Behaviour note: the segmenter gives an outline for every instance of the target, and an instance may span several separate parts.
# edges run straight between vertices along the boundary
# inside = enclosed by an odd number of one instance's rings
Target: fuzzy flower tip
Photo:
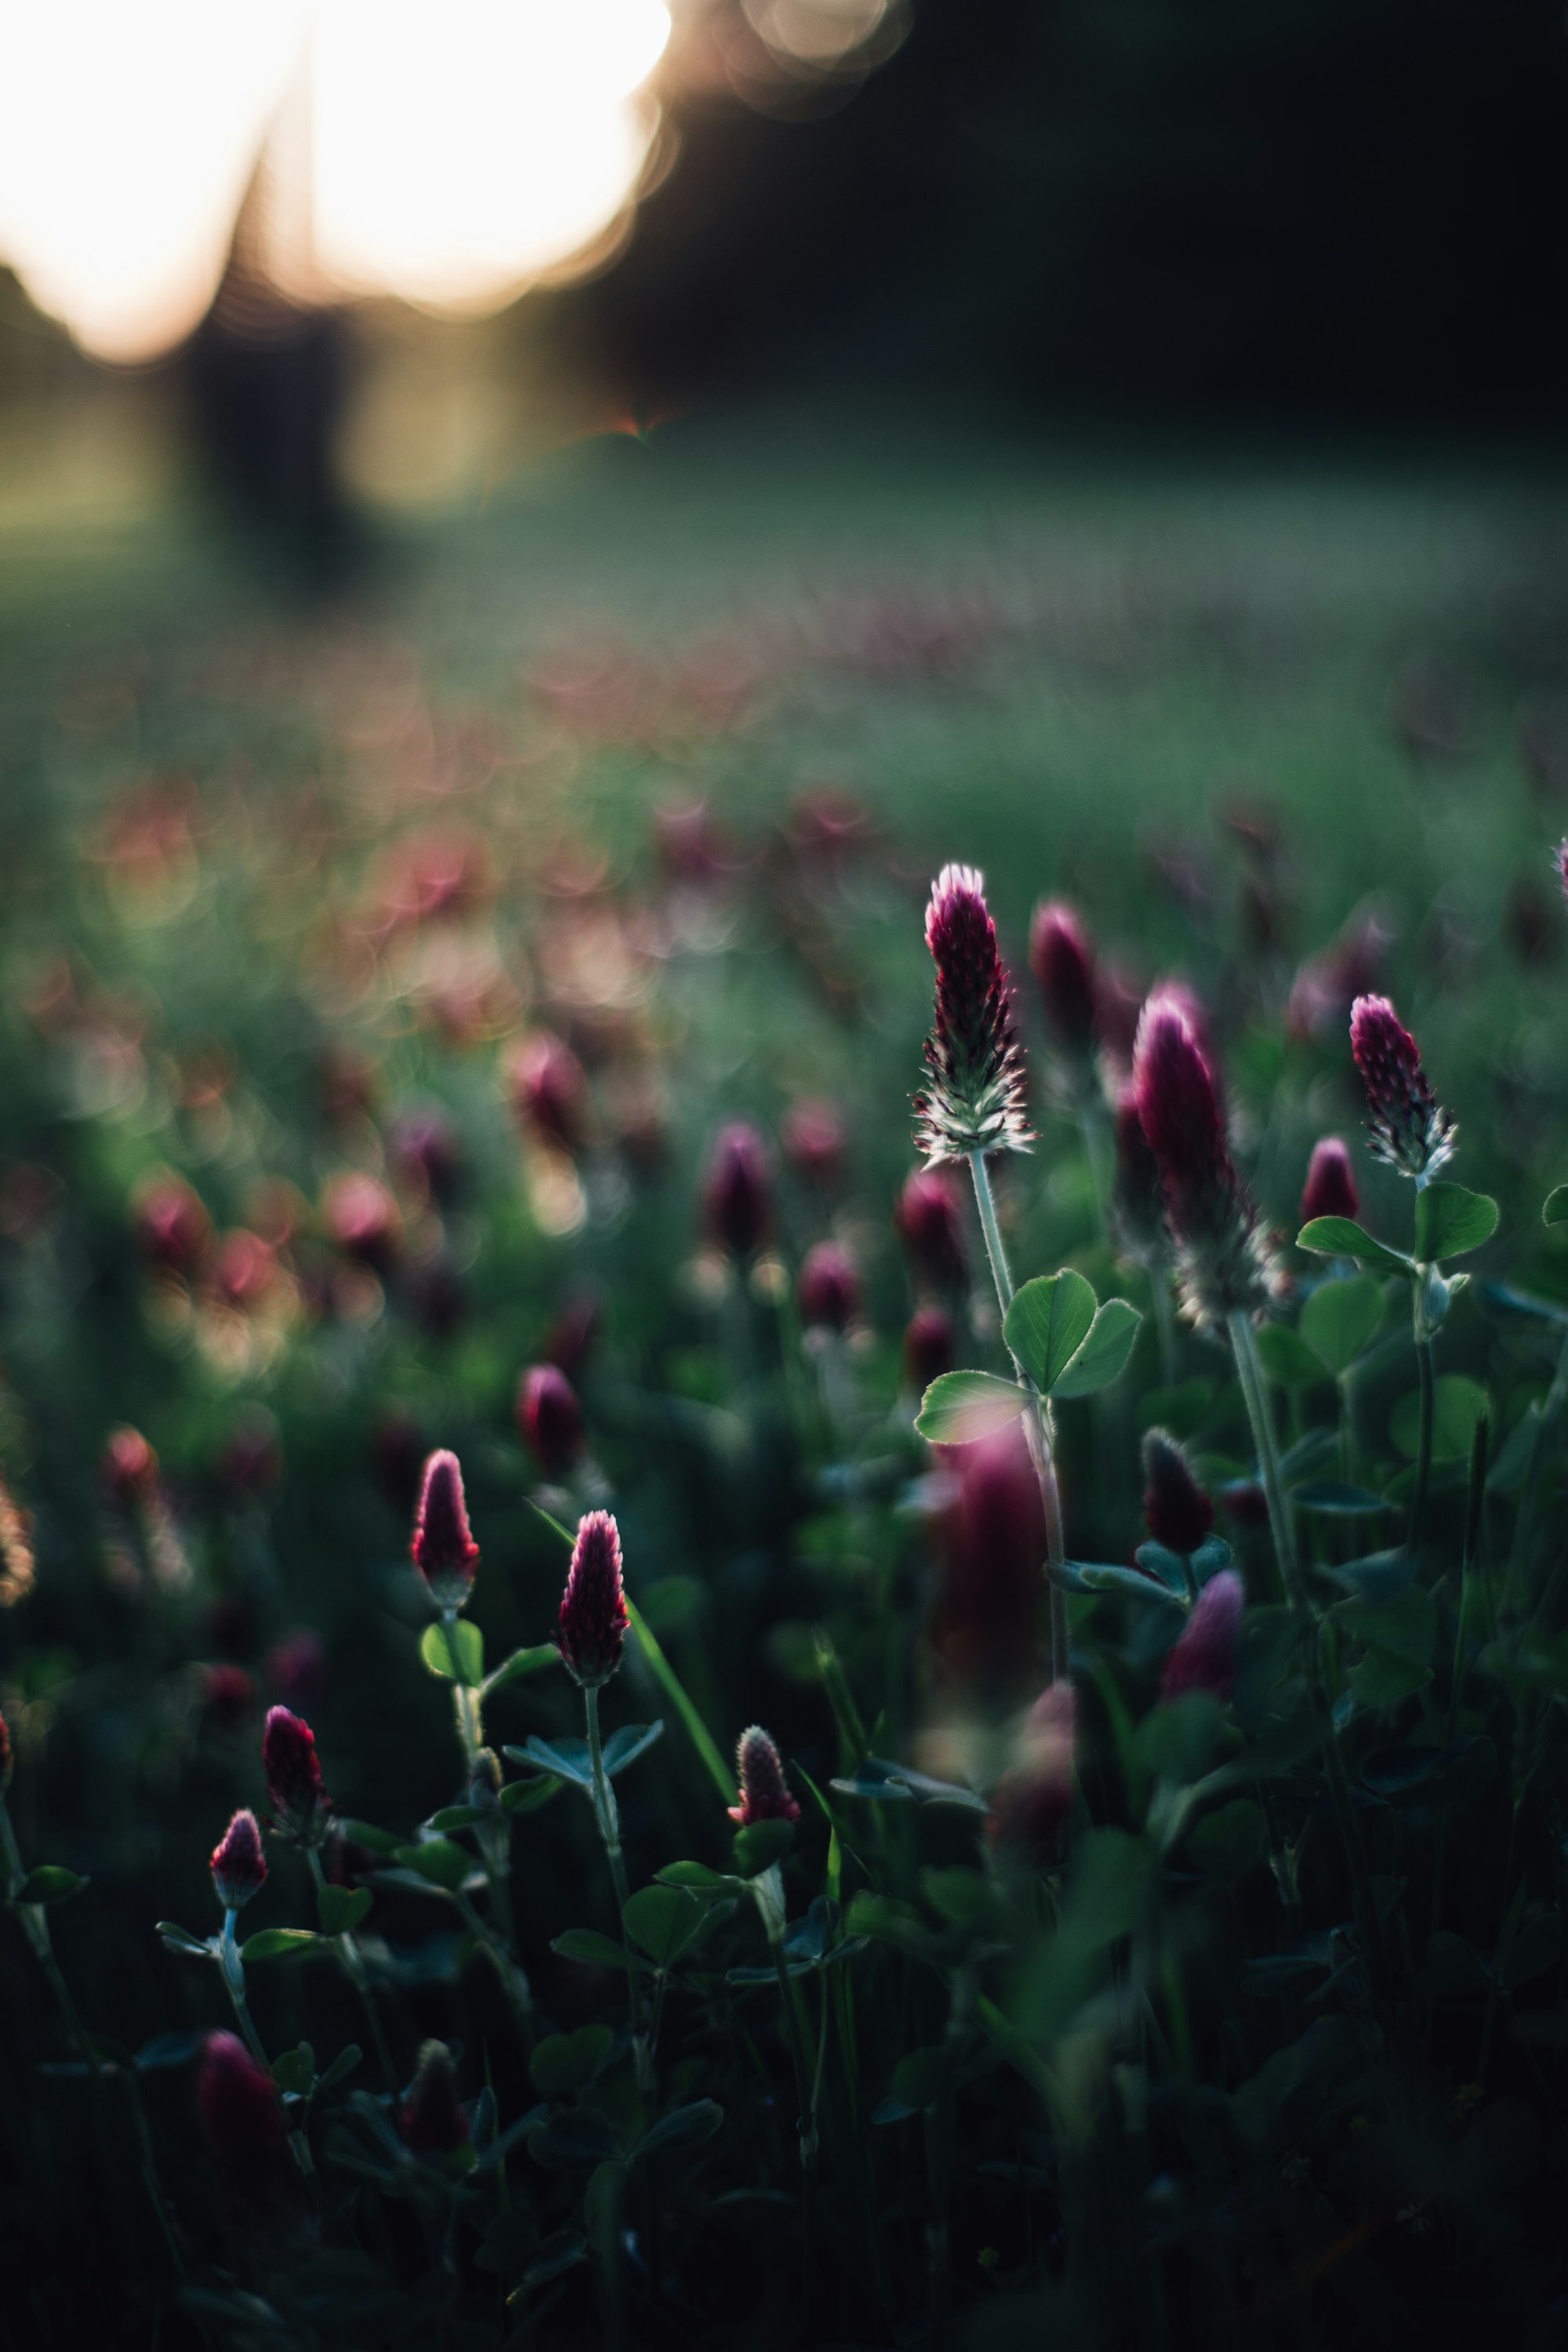
[[[1238,1634],[1245,1597],[1241,1577],[1233,1570],[1223,1570],[1205,1585],[1181,1635],[1166,1659],[1161,1684],[1162,1696],[1167,1702],[1191,1691],[1204,1691],[1222,1699],[1228,1697],[1235,1676]]]
[[[1150,997],[1141,1017],[1134,1050],[1132,1088],[1143,1132],[1160,1176],[1166,1219],[1177,1246],[1177,1265],[1184,1312],[1199,1328],[1218,1328],[1233,1312],[1257,1312],[1278,1293],[1282,1278],[1254,1205],[1231,1160],[1215,1075],[1197,1035],[1190,1008],[1179,991],[1159,991]]]
[[[263,1854],[259,1827],[254,1812],[247,1809],[237,1811],[211,1857],[210,1864],[215,1889],[225,1911],[237,1911],[263,1888],[268,1874]]]
[[[313,1732],[307,1723],[282,1706],[275,1706],[266,1717],[262,1745],[263,1768],[275,1831],[305,1848],[320,1845],[325,1836],[331,1808],[323,1787]]]
[[[596,1687],[608,1680],[619,1666],[628,1619],[624,1594],[622,1553],[616,1518],[602,1510],[585,1515],[579,1523],[554,1637],[563,1660],[580,1685]]]
[[[930,1079],[914,1101],[916,1144],[929,1162],[960,1160],[977,1150],[1028,1150],[1034,1139],[1026,1122],[1024,1060],[1011,1015],[1009,989],[979,872],[953,864],[943,868],[933,886],[926,922],[926,941],[936,967],[935,1017],[924,1051]]]
[[[721,1130],[715,1143],[704,1186],[703,1205],[705,1224],[711,1238],[732,1256],[742,1260],[753,1255],[767,1236],[772,1225],[771,1185],[765,1148],[756,1129],[745,1122],[733,1122]]]
[[[410,2093],[399,2116],[399,2127],[405,2145],[415,2153],[449,2154],[464,2145],[470,2136],[470,2121],[458,2100],[452,2060],[447,2046],[437,2039],[422,2044]]]
[[[966,1280],[967,1269],[961,1208],[952,1180],[942,1170],[923,1167],[913,1171],[903,1185],[895,1211],[895,1226],[918,1284],[943,1292],[961,1288]]]
[[[459,1463],[455,1454],[446,1448],[433,1453],[425,1464],[411,1545],[411,1557],[442,1610],[461,1609],[469,1595],[480,1553],[469,1529]]]
[[[1092,946],[1075,909],[1060,900],[1041,903],[1035,910],[1030,930],[1029,961],[1052,1039],[1063,1052],[1079,1060],[1091,1056],[1099,1041],[1099,994]]]
[[[1077,1720],[1076,1696],[1072,1685],[1065,1679],[1053,1683],[1032,1706],[1022,1727],[1016,1759],[995,1785],[987,1828],[991,1843],[1015,1848],[1042,1864],[1052,1858],[1073,1801]]]
[[[1152,1427],[1142,1441],[1145,1485],[1142,1506],[1149,1532],[1155,1541],[1177,1554],[1191,1555],[1205,1540],[1213,1523],[1215,1507],[1197,1483],[1181,1445],[1163,1430]]]
[[[737,1747],[737,1773],[740,1785],[738,1804],[729,1809],[730,1817],[744,1828],[763,1821],[795,1822],[801,1810],[789,1790],[778,1748],[769,1734],[762,1727],[753,1725],[743,1732]]]
[[[1303,1224],[1322,1216],[1338,1216],[1355,1220],[1360,1204],[1348,1150],[1341,1138],[1330,1136],[1320,1139],[1313,1150],[1299,1210]]]
[[[584,1419],[579,1401],[566,1375],[552,1362],[528,1367],[520,1381],[516,1411],[519,1428],[546,1477],[558,1481],[568,1474],[584,1451]]]
[[[842,1333],[857,1315],[860,1301],[860,1280],[853,1259],[840,1244],[827,1240],[811,1248],[802,1265],[797,1289],[799,1309],[805,1326]]]
[[[1382,996],[1358,996],[1352,1009],[1350,1028],[1352,1055],[1363,1082],[1370,1115],[1367,1124],[1373,1155],[1414,1179],[1430,1175],[1453,1157],[1457,1123],[1437,1104],[1423,1067],[1415,1040],[1400,1024],[1390,1002]]]
[[[260,2186],[284,2156],[287,2128],[279,2100],[271,2080],[235,2034],[219,2031],[207,2035],[197,2080],[197,2102],[208,2139],[224,2168]]]

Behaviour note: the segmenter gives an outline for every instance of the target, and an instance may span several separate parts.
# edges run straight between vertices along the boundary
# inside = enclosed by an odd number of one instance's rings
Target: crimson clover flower
[[[563,1661],[581,1686],[595,1688],[610,1679],[620,1664],[628,1619],[623,1587],[623,1562],[617,1525],[612,1515],[598,1509],[580,1518],[554,1637]]]
[[[994,923],[986,906],[982,875],[966,866],[948,865],[933,885],[926,922],[926,942],[936,967],[935,1017],[923,1051],[929,1075],[925,1089],[914,1098],[916,1144],[930,1164],[962,1159],[975,1151],[1029,1150],[1034,1139],[1026,1119],[1024,1057],[1011,1015],[1011,992],[998,950]]]
[[[275,1832],[305,1848],[320,1846],[325,1835],[331,1808],[323,1788],[314,1737],[310,1726],[281,1705],[272,1707],[265,1719],[262,1746],[263,1766]]]
[[[1153,1540],[1173,1552],[1186,1556],[1198,1549],[1208,1535],[1215,1517],[1212,1501],[1196,1482],[1183,1447],[1163,1430],[1156,1427],[1146,1432],[1142,1443],[1142,1460],[1145,1482],[1142,1503],[1145,1523]]]
[[[1028,960],[1053,1040],[1065,1054],[1080,1062],[1090,1059],[1099,1042],[1099,994],[1092,946],[1076,909],[1062,900],[1054,900],[1038,904],[1032,918]]]
[[[766,1239],[772,1226],[772,1202],[767,1154],[761,1136],[752,1125],[738,1120],[724,1127],[716,1139],[704,1186],[703,1205],[705,1224],[712,1239],[736,1259],[749,1259]]]
[[[849,1253],[836,1242],[826,1241],[812,1247],[803,1263],[797,1286],[797,1302],[805,1325],[842,1333],[853,1319],[861,1302],[859,1275]]]
[[[236,1811],[210,1860],[211,1874],[219,1902],[226,1911],[237,1911],[263,1888],[268,1874],[258,1823],[253,1811],[246,1808]]]
[[[1009,1846],[1025,1853],[1038,1864],[1051,1861],[1073,1801],[1078,1704],[1072,1684],[1064,1677],[1051,1684],[1032,1706],[1021,1729],[1016,1759],[994,1789],[986,1832],[993,1845]]]
[[[468,1526],[459,1461],[453,1452],[443,1448],[431,1454],[425,1465],[411,1544],[411,1557],[442,1611],[461,1609],[469,1596],[480,1552]]]
[[[1222,1570],[1205,1586],[1182,1633],[1165,1662],[1161,1683],[1161,1695],[1167,1702],[1190,1691],[1205,1691],[1223,1699],[1228,1697],[1236,1673],[1238,1632],[1245,1601],[1244,1583],[1237,1571]]]
[[[1436,1103],[1414,1038],[1399,1023],[1391,1002],[1382,996],[1362,995],[1352,1005],[1350,1028],[1352,1055],[1363,1082],[1370,1116],[1367,1123],[1372,1154],[1413,1179],[1427,1178],[1453,1156],[1458,1123]]]
[[[568,1474],[584,1451],[584,1422],[581,1405],[566,1375],[552,1362],[529,1366],[520,1381],[516,1410],[519,1427],[546,1477],[558,1481]]]
[[[399,2127],[405,2145],[415,2153],[448,2154],[466,2144],[470,2136],[470,2121],[458,2099],[451,2053],[440,2040],[428,2040],[421,2046],[409,2095],[399,2115]]]
[[[912,1171],[903,1187],[894,1212],[894,1223],[917,1282],[942,1291],[961,1288],[967,1273],[961,1206],[953,1181],[942,1168],[922,1167]]]
[[[1359,1196],[1347,1148],[1341,1137],[1321,1137],[1314,1147],[1300,1205],[1302,1223],[1331,1215],[1354,1220],[1359,1213]]]
[[[737,1747],[737,1772],[739,1782],[739,1802],[729,1809],[730,1817],[744,1828],[763,1821],[795,1822],[801,1810],[790,1792],[776,1744],[763,1727],[752,1724],[742,1735]]]

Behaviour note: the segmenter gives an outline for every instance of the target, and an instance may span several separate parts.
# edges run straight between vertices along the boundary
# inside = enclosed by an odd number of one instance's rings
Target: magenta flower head
[[[431,1454],[425,1465],[411,1542],[411,1556],[443,1612],[462,1609],[469,1596],[480,1552],[469,1529],[459,1464],[456,1454],[443,1448]]]
[[[808,1097],[794,1104],[783,1121],[781,1139],[786,1160],[800,1176],[825,1188],[833,1186],[842,1176],[847,1148],[845,1119],[834,1103]]]
[[[1209,1534],[1215,1516],[1212,1501],[1196,1482],[1183,1447],[1163,1429],[1151,1428],[1142,1440],[1142,1460],[1145,1482],[1142,1503],[1145,1523],[1153,1540],[1177,1554],[1189,1555],[1198,1549]]]
[[[1215,1074],[1200,1044],[1188,1006],[1177,992],[1156,991],[1143,1007],[1134,1049],[1132,1088],[1142,1129],[1159,1171],[1167,1223],[1177,1245],[1177,1266],[1185,1313],[1199,1328],[1221,1327],[1232,1312],[1256,1312],[1278,1293],[1281,1277],[1255,1209],[1231,1159]]]
[[[1032,1706],[1022,1727],[1016,1759],[995,1785],[987,1827],[990,1843],[1020,1851],[1040,1865],[1055,1856],[1059,1832],[1069,1813],[1073,1801],[1078,1706],[1072,1684],[1064,1678],[1053,1683]]]
[[[522,1042],[512,1057],[510,1073],[514,1107],[522,1124],[545,1143],[570,1155],[584,1141],[587,1123],[587,1082],[580,1061],[564,1041],[552,1033],[540,1031]]]
[[[1031,920],[1029,961],[1051,1036],[1060,1050],[1076,1060],[1088,1061],[1099,1044],[1099,993],[1093,950],[1076,910],[1061,900],[1039,903]]]
[[[324,1790],[313,1733],[306,1722],[279,1705],[268,1711],[263,1730],[262,1759],[274,1831],[307,1850],[320,1845],[326,1835],[331,1805]]]
[[[797,1288],[798,1306],[805,1325],[842,1333],[855,1318],[860,1303],[860,1284],[858,1270],[848,1252],[837,1243],[826,1240],[810,1249],[802,1265]]]
[[[752,1256],[766,1238],[772,1227],[771,1185],[766,1150],[759,1132],[746,1122],[733,1122],[721,1129],[715,1142],[703,1190],[704,1223],[711,1238],[732,1256],[742,1261]]]
[[[449,2154],[465,2145],[470,2137],[470,2121],[458,2100],[452,2060],[447,2045],[437,2040],[427,2041],[421,2046],[410,2094],[399,2115],[399,2127],[405,2145],[416,2154]]]
[[[930,1624],[931,1643],[949,1682],[992,1707],[1014,1704],[1035,1680],[1047,1532],[1038,1481],[1020,1423],[1016,1421],[991,1436],[951,1450],[944,1459],[956,1478],[957,1495],[941,1527],[941,1570]]]
[[[237,1911],[263,1888],[268,1874],[262,1850],[260,1831],[254,1812],[246,1809],[236,1811],[211,1857],[210,1867],[218,1901],[226,1911]]]
[[[519,1428],[546,1478],[559,1481],[568,1474],[584,1450],[584,1418],[578,1399],[565,1374],[552,1362],[529,1366],[520,1381],[515,1411]]]
[[[744,1828],[763,1821],[794,1822],[799,1818],[800,1807],[789,1790],[777,1745],[762,1727],[753,1725],[743,1732],[737,1746],[737,1772],[739,1782],[739,1802],[729,1810],[730,1817]]]
[[[1320,1139],[1313,1149],[1300,1208],[1302,1223],[1331,1215],[1355,1220],[1360,1204],[1348,1150],[1341,1138],[1330,1136]]]
[[[960,1160],[975,1151],[1029,1150],[1034,1139],[1026,1120],[1024,1059],[1011,1015],[1011,993],[978,871],[949,864],[933,885],[926,922],[926,941],[936,967],[935,1017],[924,1051],[929,1075],[926,1089],[914,1098],[916,1145],[930,1163]]]
[[[1206,1691],[1222,1699],[1228,1697],[1235,1678],[1238,1633],[1245,1597],[1242,1579],[1234,1570],[1222,1570],[1205,1587],[1184,1630],[1165,1661],[1160,1692],[1167,1702],[1193,1690]]]
[[[905,1328],[903,1349],[905,1373],[910,1388],[921,1396],[934,1380],[953,1368],[955,1351],[952,1322],[943,1309],[931,1305],[919,1308]]]
[[[1373,1155],[1414,1179],[1428,1177],[1453,1156],[1458,1125],[1436,1103],[1423,1067],[1415,1041],[1399,1022],[1387,998],[1364,994],[1355,1000],[1350,1019],[1352,1048],[1371,1115],[1367,1122]]]
[[[563,1660],[580,1685],[597,1688],[617,1671],[629,1621],[624,1594],[622,1553],[616,1522],[610,1514],[598,1509],[580,1518],[554,1637]]]
[[[235,2034],[221,2031],[207,2035],[198,2073],[197,2101],[205,2128],[218,2159],[233,2174],[260,2188],[286,2154],[287,2127],[278,2094],[270,2079]]]
[[[923,1167],[911,1172],[901,1191],[894,1213],[895,1226],[918,1283],[942,1291],[959,1289],[966,1280],[967,1269],[961,1206],[952,1182],[942,1169]]]

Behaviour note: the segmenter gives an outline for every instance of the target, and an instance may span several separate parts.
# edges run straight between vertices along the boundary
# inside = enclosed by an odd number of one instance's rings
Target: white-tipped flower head
[[[961,1159],[977,1150],[1027,1150],[1034,1139],[1026,1122],[1024,1057],[1011,1016],[1011,994],[978,871],[949,864],[933,885],[924,935],[937,971],[933,1025],[923,1050],[930,1075],[926,1089],[914,1098],[916,1145],[931,1163]]]

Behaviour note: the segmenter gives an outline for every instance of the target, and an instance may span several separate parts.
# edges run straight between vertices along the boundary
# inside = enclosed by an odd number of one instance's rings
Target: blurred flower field
[[[973,476],[950,514],[908,537],[890,490],[792,511],[792,455],[765,499],[620,444],[598,468],[392,563],[381,589],[301,620],[172,559],[74,630],[47,582],[1,682],[5,1000],[0,1038],[0,1700],[9,1740],[3,2246],[18,2344],[845,2345],[1403,2343],[1484,2314],[1522,2345],[1556,2341],[1563,2306],[1563,1459],[1568,1255],[1549,1195],[1568,1177],[1568,916],[1552,855],[1568,820],[1563,580],[1516,503],[1188,488],[1161,510]],[[1009,1045],[963,878],[924,937],[933,877],[953,859],[979,866],[1013,994]]]

